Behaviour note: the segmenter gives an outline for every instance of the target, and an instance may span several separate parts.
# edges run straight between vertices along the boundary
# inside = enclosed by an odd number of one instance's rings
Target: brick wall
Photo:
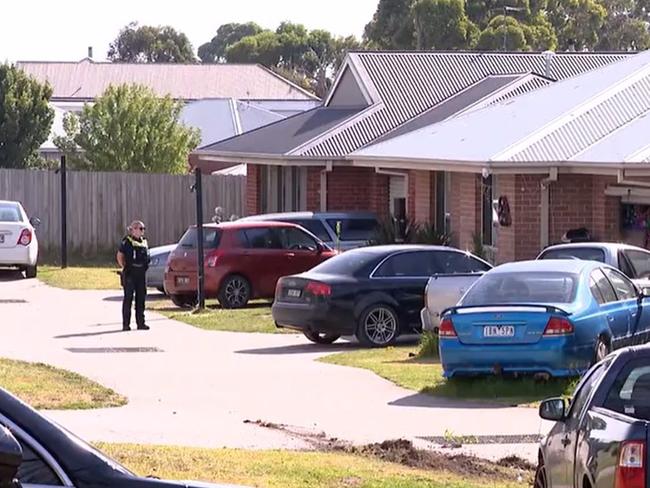
[[[325,168],[317,167],[307,167],[307,197],[306,202],[308,211],[320,211],[320,197],[321,171]]]
[[[498,175],[497,180],[497,185],[493,195],[495,200],[502,196],[507,196],[510,208],[512,223],[509,227],[503,227],[499,226],[495,228],[497,252],[496,253],[496,263],[499,264],[516,260],[516,234],[515,230],[516,214],[516,209],[514,204],[516,192],[516,175]]]
[[[509,197],[510,210],[514,213],[513,223],[515,235],[515,260],[535,259],[540,250],[541,222],[541,180],[545,177],[541,175],[517,175],[515,178],[514,199]]]
[[[254,215],[260,213],[260,165],[249,164],[247,165],[246,186],[246,215]]]
[[[376,213],[381,217],[387,217],[389,212],[388,191],[388,175],[377,174],[373,168],[339,167],[335,166],[332,171],[327,174],[327,210],[332,211],[371,211]]]
[[[468,173],[452,173],[449,195],[449,211],[451,215],[450,229],[452,233],[452,244],[461,249],[472,250],[473,235],[478,229],[476,228],[477,216],[477,199],[480,197],[477,195],[476,174]]]
[[[431,204],[432,200],[431,183],[433,173],[429,171],[414,170],[410,170],[408,177],[408,206],[407,213],[409,217],[420,223],[427,223],[431,221],[432,209]]]

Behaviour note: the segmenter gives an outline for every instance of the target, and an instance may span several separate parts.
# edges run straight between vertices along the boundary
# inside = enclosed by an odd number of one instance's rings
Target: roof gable
[[[350,66],[345,66],[342,71],[340,78],[336,84],[335,88],[326,103],[326,106],[339,108],[348,107],[353,107],[368,106],[370,102],[364,93]]]

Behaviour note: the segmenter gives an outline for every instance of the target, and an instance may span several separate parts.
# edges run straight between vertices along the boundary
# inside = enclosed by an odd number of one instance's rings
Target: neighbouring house
[[[88,57],[78,62],[42,62],[20,61],[15,65],[41,82],[47,82],[52,86],[53,92],[51,103],[55,111],[55,120],[50,138],[41,148],[41,155],[49,159],[56,159],[61,155],[53,142],[54,135],[63,135],[62,121],[66,112],[79,112],[85,103],[91,103],[111,85],[136,84],[147,86],[161,96],[169,95],[187,104],[182,115],[183,122],[200,130],[204,141],[213,142],[236,135],[256,127],[296,114],[320,104],[317,97],[259,64],[183,64],[161,63],[153,64],[96,62]]]
[[[632,53],[551,53],[411,52],[356,52],[349,53],[326,100],[316,108],[229,139],[204,146],[195,152],[192,163],[208,171],[224,163],[247,163],[247,213],[301,210],[371,210],[382,216],[409,216],[420,222],[428,222],[453,234],[453,243],[461,247],[471,247],[473,234],[482,232],[481,215],[492,215],[492,201],[482,209],[483,197],[476,192],[490,194],[478,182],[474,169],[461,165],[415,165],[398,157],[374,159],[356,156],[358,150],[389,144],[415,131],[436,132],[436,125],[449,120],[464,120],[493,106],[509,106],[520,96],[554,84],[555,80],[564,80],[630,57]],[[483,128],[487,139],[491,134],[511,130],[510,126],[490,125]],[[482,241],[489,247],[494,247],[494,239],[487,228]],[[484,187],[490,187],[489,176]]]
[[[532,258],[547,244],[557,242],[570,229],[587,228],[596,240],[623,241],[648,247],[650,240],[650,50],[634,56],[467,115],[427,127],[357,151],[352,156],[353,164],[385,166],[397,166],[413,171],[445,171],[453,174],[451,188],[452,228],[457,234],[457,243],[467,247],[473,233],[480,234],[485,245],[493,246],[498,262]],[[509,203],[510,225],[494,225],[492,212],[494,200]]]

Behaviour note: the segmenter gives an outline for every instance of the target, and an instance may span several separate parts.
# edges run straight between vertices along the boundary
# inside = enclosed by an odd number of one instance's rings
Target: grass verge
[[[480,400],[501,403],[509,405],[521,405],[536,404],[547,397],[570,395],[578,380],[552,379],[546,382],[536,382],[531,377],[515,378],[482,377],[446,380],[442,375],[442,367],[437,359],[417,358],[419,347],[394,347],[383,349],[360,350],[336,354],[319,359],[327,363],[367,369],[403,387],[436,396],[473,400]]]
[[[38,278],[43,282],[50,286],[66,289],[81,290],[116,290],[120,289],[120,285],[119,276],[116,274],[117,268],[106,265],[107,266],[79,267],[71,267],[63,269],[52,266],[40,266],[38,272]]]
[[[514,470],[503,468],[491,476],[480,473],[473,475],[462,474],[449,470],[418,469],[359,455],[340,453],[281,451],[250,451],[230,449],[205,449],[107,444],[97,446],[136,473],[143,475],[151,475],[166,479],[198,480],[237,484],[267,488],[426,488],[469,488],[478,487],[511,488],[524,486],[515,482],[518,473]]]
[[[208,300],[206,310],[198,313],[177,308],[167,299],[149,301],[147,305],[149,310],[161,313],[167,317],[202,329],[214,331],[226,331],[248,333],[275,333],[292,332],[285,329],[277,329],[271,315],[271,310],[269,302],[257,301],[253,302],[243,309],[222,309],[215,300]]]
[[[39,363],[31,363],[0,358],[0,386],[11,392],[35,408],[40,409],[87,409],[122,406],[127,403],[126,398],[113,391],[75,373]]]

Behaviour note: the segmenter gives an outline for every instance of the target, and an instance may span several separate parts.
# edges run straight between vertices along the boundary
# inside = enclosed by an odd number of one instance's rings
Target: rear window
[[[620,372],[607,397],[604,407],[610,410],[644,420],[650,421],[650,360],[646,359],[637,359],[629,362]]]
[[[22,214],[19,209],[18,205],[14,203],[0,203],[0,222],[22,222]]]
[[[203,228],[204,240],[204,249],[215,249],[219,247],[221,236],[221,230],[213,228]],[[197,249],[197,230],[195,227],[188,229],[179,242],[179,247]]]
[[[595,261],[605,263],[606,260],[604,250],[598,248],[588,247],[582,247],[578,248],[574,248],[552,249],[545,252],[538,259],[574,259]]]
[[[479,305],[517,303],[529,304],[540,303],[554,304],[559,303],[571,303],[574,299],[577,283],[577,276],[569,273],[553,272],[512,272],[510,273],[488,273],[478,280],[462,300],[462,305]]]
[[[369,241],[374,237],[378,228],[378,223],[376,219],[369,218],[365,219],[361,218],[357,218],[349,219],[344,218],[342,219],[328,219],[327,223],[336,234],[337,225],[340,221],[341,233],[339,237],[341,241],[355,241],[359,240],[364,241]]]
[[[375,253],[359,250],[352,250],[333,257],[325,261],[312,269],[312,272],[326,274],[350,276],[358,276],[361,274],[369,275],[371,270],[378,262],[382,256],[379,256]]]

